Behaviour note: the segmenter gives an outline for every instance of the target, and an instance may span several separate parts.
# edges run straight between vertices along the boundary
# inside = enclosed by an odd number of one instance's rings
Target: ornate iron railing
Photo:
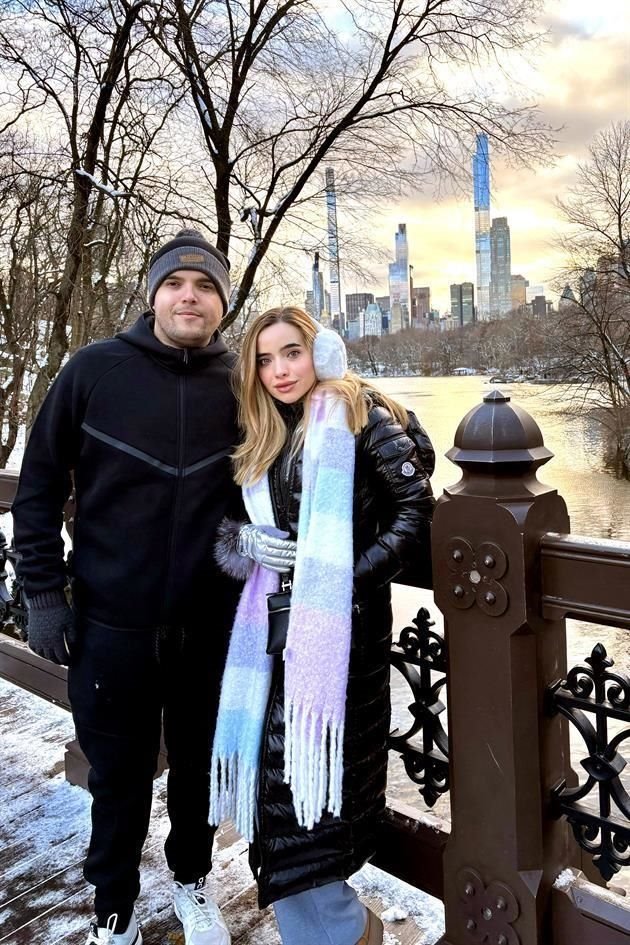
[[[623,867],[630,864],[630,799],[621,778],[627,762],[618,749],[630,735],[630,678],[624,674],[612,671],[614,661],[608,657],[604,646],[598,643],[584,663],[571,668],[565,679],[555,682],[548,690],[548,706],[552,714],[559,713],[568,719],[581,735],[590,754],[580,762],[587,776],[582,784],[570,788],[564,780],[553,792],[553,803],[558,816],[566,816],[579,845],[590,853],[603,878],[608,880]],[[627,727],[610,738],[609,722],[612,718],[627,723]],[[585,799],[594,800],[597,794],[597,805],[580,804]]]
[[[403,732],[396,728],[389,736],[388,748],[399,753],[409,777],[419,787],[419,791],[427,804],[432,807],[441,795],[449,791],[448,737],[439,717],[447,708],[439,696],[446,683],[447,660],[445,642],[442,636],[431,629],[434,625],[427,608],[421,607],[412,622],[413,626],[407,626],[401,631],[399,639],[391,649],[391,665],[399,671],[411,690],[413,701],[408,707],[412,718],[409,727]]]
[[[27,613],[24,599],[22,583],[16,573],[16,564],[19,557],[12,544],[8,545],[5,534],[0,530],[0,631],[18,639],[25,640],[27,636]],[[7,568],[7,564],[11,566],[11,576]]]

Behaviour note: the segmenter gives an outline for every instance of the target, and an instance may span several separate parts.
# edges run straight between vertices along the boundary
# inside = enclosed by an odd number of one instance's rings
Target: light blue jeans
[[[365,930],[367,919],[367,911],[358,898],[354,889],[345,882],[337,881],[281,899],[274,903],[274,910],[283,945],[356,945]]]

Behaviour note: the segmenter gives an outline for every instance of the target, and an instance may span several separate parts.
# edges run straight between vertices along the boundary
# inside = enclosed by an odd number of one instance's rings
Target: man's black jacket
[[[212,552],[217,523],[240,502],[232,478],[229,457],[237,438],[236,405],[230,382],[234,359],[218,332],[206,348],[180,349],[163,345],[153,335],[151,314],[145,314],[126,332],[79,350],[59,374],[36,418],[24,457],[17,494],[13,507],[16,547],[22,556],[21,569],[28,597],[58,593],[67,583],[60,532],[63,506],[71,490],[71,470],[74,474],[76,498],[72,563],[73,598],[79,613],[105,625],[130,629],[187,624],[220,604],[222,585],[229,580],[215,572]]]

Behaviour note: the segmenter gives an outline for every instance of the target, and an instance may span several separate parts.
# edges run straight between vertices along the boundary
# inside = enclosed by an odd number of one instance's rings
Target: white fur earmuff
[[[312,352],[314,370],[318,381],[341,379],[345,374],[348,367],[345,343],[338,333],[333,330],[318,325],[317,332],[314,340]]]

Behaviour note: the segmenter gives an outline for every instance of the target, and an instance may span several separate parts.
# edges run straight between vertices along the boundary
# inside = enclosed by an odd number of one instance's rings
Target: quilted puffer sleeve
[[[359,599],[372,588],[386,584],[419,559],[430,559],[430,526],[434,505],[434,500],[429,477],[433,470],[434,454],[429,438],[413,416],[408,431],[382,406],[373,406],[369,413],[368,423],[357,439],[357,489],[359,497],[364,494],[367,502],[373,502],[378,521],[377,535],[364,547],[355,548],[356,557],[354,575],[355,596]]]

